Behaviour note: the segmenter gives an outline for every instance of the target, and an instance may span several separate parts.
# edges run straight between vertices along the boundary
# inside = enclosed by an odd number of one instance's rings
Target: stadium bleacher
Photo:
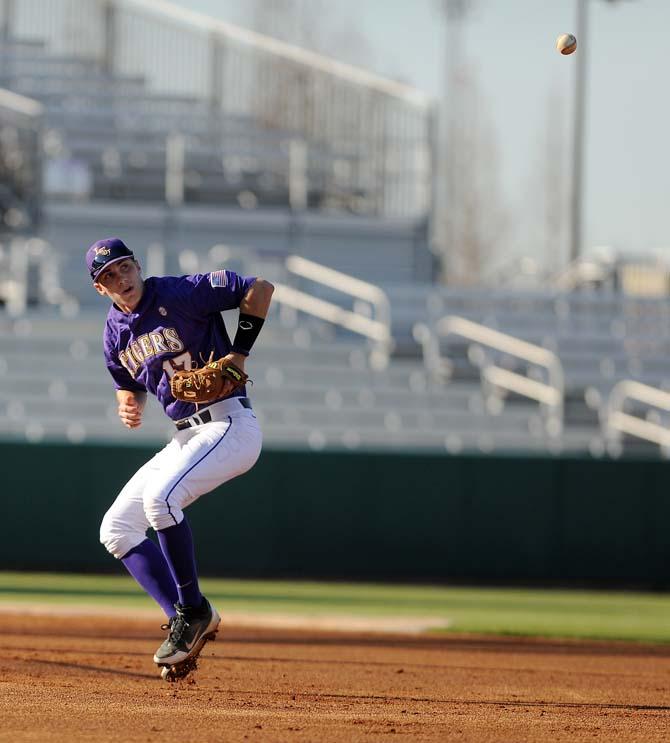
[[[110,71],[101,60],[59,51],[40,41],[5,40],[0,43],[0,86],[39,102],[42,107],[45,218],[37,251],[49,251],[48,272],[39,271],[45,260],[26,260],[26,291],[16,302],[16,270],[8,238],[0,253],[6,310],[0,315],[0,436],[35,441],[64,438],[71,441],[164,441],[171,428],[155,405],[149,408],[144,426],[130,435],[118,424],[111,387],[99,349],[105,310],[82,277],[81,255],[95,224],[96,236],[123,224],[125,237],[140,253],[159,242],[166,272],[208,271],[226,257],[211,240],[218,232],[246,236],[233,268],[296,286],[286,269],[286,256],[294,252],[378,285],[389,298],[394,351],[387,366],[371,363],[369,341],[316,318],[275,309],[249,369],[257,384],[251,392],[269,444],[280,447],[501,452],[577,453],[596,456],[619,452],[606,440],[603,417],[609,393],[620,379],[632,379],[660,389],[670,388],[668,300],[635,298],[611,288],[584,292],[542,287],[532,290],[463,289],[432,284],[425,214],[403,223],[384,209],[401,191],[388,198],[382,191],[387,174],[365,156],[374,149],[363,139],[310,138],[302,131],[267,124],[258,116],[224,109],[199,96],[156,91],[144,76]],[[446,338],[439,344],[450,374],[437,376],[423,357],[416,331],[418,322],[431,328],[445,315],[461,317],[556,353],[564,377],[560,426],[549,426],[542,406],[522,395],[482,383],[483,359],[537,380],[537,369],[459,336]],[[303,146],[305,192],[301,209],[291,211],[292,142]],[[658,454],[658,445],[624,436],[625,450]],[[179,177],[175,210],[166,189],[172,167]],[[329,288],[310,286],[311,296],[332,301]],[[663,412],[653,411],[649,420],[663,420]]]
[[[45,168],[52,170],[64,161],[75,162],[88,172],[89,189],[86,198],[157,202],[165,199],[168,139],[177,131],[184,141],[184,203],[245,205],[244,196],[256,207],[289,207],[290,141],[303,138],[299,132],[264,126],[250,115],[227,113],[212,108],[211,102],[193,97],[157,94],[150,91],[142,78],[110,74],[95,60],[56,55],[37,42],[5,42],[0,48],[0,86],[42,103],[47,140],[53,144],[46,154]],[[353,175],[363,168],[356,150],[336,151],[324,142],[306,141],[307,206],[361,213],[374,213],[375,202],[362,181],[354,182]],[[60,186],[51,178],[52,195],[63,198],[69,194],[67,181]]]
[[[670,386],[670,357],[666,352],[670,339],[663,320],[668,308],[664,300],[635,299],[619,295],[492,292],[463,291],[414,283],[384,286],[392,305],[392,330],[397,349],[386,368],[371,367],[367,340],[307,316],[284,316],[276,306],[261,343],[248,367],[257,384],[250,390],[269,445],[277,447],[422,450],[444,451],[573,453],[600,456],[607,451],[601,416],[609,393],[618,379],[630,378],[661,388]],[[1,404],[5,413],[0,422],[1,435],[37,440],[64,437],[74,441],[110,439],[129,442],[128,433],[116,422],[115,403],[99,349],[105,309],[101,307],[78,312],[65,323],[55,310],[36,309],[17,319],[4,318],[0,342]],[[450,338],[442,350],[450,365],[449,377],[435,380],[424,363],[419,345],[408,337],[409,327],[429,317],[429,309],[460,314],[557,352],[565,374],[564,420],[561,431],[548,429],[539,404],[518,394],[486,389],[481,382],[481,364],[472,353],[473,343],[461,338]],[[156,405],[151,407],[141,430],[132,434],[132,440],[164,440],[171,430]],[[658,455],[657,445],[626,438],[626,450]],[[291,281],[275,264],[273,280]],[[510,368],[516,368],[503,353],[492,356]],[[258,268],[249,255],[246,270]]]

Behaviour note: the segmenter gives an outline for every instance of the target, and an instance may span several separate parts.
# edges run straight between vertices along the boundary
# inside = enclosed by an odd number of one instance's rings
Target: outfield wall
[[[265,451],[253,471],[202,498],[187,511],[196,537],[201,573],[214,576],[378,579],[436,581],[600,583],[615,586],[661,587],[670,584],[670,497],[667,486],[670,465],[661,461],[425,455],[320,453]],[[62,570],[92,572],[121,570],[97,540],[101,517],[127,478],[153,454],[153,449],[104,446],[1,444],[4,525],[0,548],[0,569]]]

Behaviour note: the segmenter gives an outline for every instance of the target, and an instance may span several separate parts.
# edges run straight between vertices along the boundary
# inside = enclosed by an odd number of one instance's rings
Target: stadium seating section
[[[244,208],[289,206],[289,145],[298,133],[265,126],[250,116],[229,114],[214,110],[206,100],[149,93],[143,79],[107,74],[98,63],[88,59],[58,56],[45,50],[39,42],[16,42],[0,45],[0,86],[39,102],[44,106],[46,187],[49,196],[76,199],[83,198],[159,202],[165,199],[168,140],[177,132],[183,139],[184,202],[196,204],[230,204]],[[331,208],[356,213],[372,213],[376,205],[361,179],[358,186],[353,178],[359,166],[358,156],[350,150],[335,152],[322,142],[307,142],[307,207]]]
[[[240,269],[287,282],[282,260],[293,251],[379,283],[390,297],[395,351],[387,368],[371,368],[367,341],[307,316],[290,323],[275,309],[248,367],[255,384],[250,391],[269,446],[280,447],[499,452],[573,453],[600,456],[606,452],[601,426],[602,408],[615,381],[628,377],[665,389],[670,383],[668,301],[634,299],[615,292],[499,291],[440,288],[424,280],[430,260],[425,231],[395,229],[382,219],[376,226],[361,222],[347,228],[356,238],[337,236],[338,227],[313,227],[311,241],[295,233],[295,223],[287,223],[284,236],[270,226],[262,240],[288,243],[269,259],[255,238]],[[33,307],[19,317],[0,311],[0,436],[31,441],[64,438],[72,442],[166,440],[171,427],[155,404],[150,405],[143,428],[129,433],[118,422],[111,382],[103,364],[100,342],[104,317],[103,307],[82,277],[81,257],[94,223],[101,226],[121,203],[134,247],[144,250],[154,240],[167,244],[167,272],[186,271],[194,255],[202,271],[214,268],[205,261],[214,242],[206,224],[228,208],[258,210],[254,226],[237,226],[255,236],[269,210],[289,207],[289,154],[287,146],[294,133],[266,128],[249,117],[220,114],[200,100],[149,94],[142,79],[111,76],[89,60],[51,55],[38,41],[0,44],[0,85],[44,104],[45,223],[42,232],[53,249],[52,282],[60,262],[65,297],[75,295],[76,302]],[[441,380],[429,376],[413,331],[416,322],[433,323],[444,315],[458,315],[552,350],[559,356],[565,376],[565,414],[563,431],[548,432],[537,403],[517,395],[485,395],[469,341],[450,337],[441,350],[451,363],[451,377]],[[359,167],[355,155],[308,142],[309,205],[371,215],[375,207],[364,187],[350,177]],[[164,204],[168,141],[175,131],[184,136],[184,202],[194,208],[218,205],[183,232],[198,255],[178,254],[160,217],[137,213],[137,204]],[[658,446],[626,440],[627,449],[658,455]],[[4,242],[0,257],[3,274],[7,275],[9,256]],[[106,211],[91,211],[93,202],[116,205]],[[353,246],[349,251],[337,246],[337,239]]]

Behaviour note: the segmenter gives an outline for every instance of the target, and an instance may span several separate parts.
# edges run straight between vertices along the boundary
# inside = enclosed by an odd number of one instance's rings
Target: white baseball
[[[564,33],[557,38],[556,45],[557,50],[563,55],[568,55],[573,53],[576,49],[577,45],[577,41],[575,35]]]

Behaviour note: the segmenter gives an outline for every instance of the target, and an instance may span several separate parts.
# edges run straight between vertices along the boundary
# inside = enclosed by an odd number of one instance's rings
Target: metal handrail
[[[36,119],[42,116],[44,112],[44,107],[40,102],[33,99],[16,93],[7,89],[0,88],[0,107],[12,110],[19,114],[26,116],[33,119]]]
[[[605,408],[606,414],[603,421],[605,438],[611,443],[620,444],[621,433],[626,433],[651,442],[658,444],[665,456],[670,456],[670,429],[661,425],[624,412],[624,404],[628,399],[637,401],[655,408],[670,412],[670,393],[634,380],[623,380],[615,384],[611,391]]]
[[[95,104],[106,110],[111,95],[121,117],[129,104],[138,117],[133,126],[164,133],[167,127],[186,134],[185,155],[200,145],[222,161],[223,173],[232,175],[228,186],[237,190],[242,171],[248,167],[272,174],[267,186],[296,210],[324,207],[364,214],[424,218],[428,210],[435,145],[432,128],[436,102],[420,90],[278,40],[161,0],[51,0],[37,3],[6,0],[4,4],[21,10],[3,15],[5,38],[40,40],[39,57],[46,60],[51,53],[94,65],[122,84],[117,94],[113,87]],[[124,93],[128,85],[146,93],[141,101]],[[169,202],[181,202],[178,180],[174,180]],[[268,149],[272,149],[272,164],[266,160]],[[258,198],[257,188],[248,188],[252,195]],[[190,141],[190,132],[202,142]],[[6,74],[14,77],[10,64]]]
[[[273,300],[331,323],[335,324],[362,335],[380,343],[385,343],[389,340],[388,329],[382,323],[351,311],[346,310],[335,304],[280,283],[274,282]]]
[[[9,191],[16,195],[5,205],[8,212],[16,207],[23,223],[8,241],[7,252],[7,270],[0,273],[0,296],[5,303],[9,316],[18,317],[26,311],[28,300],[29,271],[36,267],[42,278],[46,275],[45,264],[37,261],[34,254],[41,240],[27,238],[28,233],[37,229],[42,205],[42,132],[44,108],[38,101],[0,87],[0,125],[4,128],[12,128],[17,134],[17,140],[2,145],[2,151],[11,150],[21,164],[17,169],[4,175]],[[49,261],[49,271],[53,274],[55,270],[54,261]]]
[[[307,314],[364,336],[373,342],[374,346],[370,359],[373,368],[381,369],[387,367],[393,346],[390,322],[368,317],[352,310],[346,310],[336,304],[278,282],[273,282],[275,289],[272,301],[284,306]],[[333,273],[350,280],[349,288],[359,280],[333,270]],[[340,288],[332,283],[327,285],[333,288]],[[315,263],[320,268],[326,268]],[[348,293],[345,289],[339,289]]]
[[[386,293],[378,286],[315,262],[296,255],[289,255],[286,260],[285,265],[289,272],[315,282],[328,286],[341,292],[370,303],[374,309],[376,320],[386,326],[389,337],[391,332],[391,317],[390,302]]]
[[[125,2],[140,8],[160,15],[209,33],[216,33],[228,39],[324,72],[355,84],[367,87],[396,98],[419,108],[428,108],[431,103],[430,97],[422,90],[374,73],[260,33],[244,28],[223,20],[210,17],[202,13],[178,6],[165,0],[125,0]]]
[[[537,401],[549,410],[546,423],[549,434],[561,433],[563,422],[564,376],[560,360],[556,354],[540,346],[530,343],[459,316],[450,315],[439,319],[433,331],[426,325],[420,323],[414,326],[414,337],[422,346],[426,366],[434,378],[442,379],[449,368],[449,362],[440,354],[439,339],[451,335],[458,335],[476,343],[524,360],[547,370],[548,383],[539,382],[491,363],[482,363],[480,373],[483,384],[508,390]]]

